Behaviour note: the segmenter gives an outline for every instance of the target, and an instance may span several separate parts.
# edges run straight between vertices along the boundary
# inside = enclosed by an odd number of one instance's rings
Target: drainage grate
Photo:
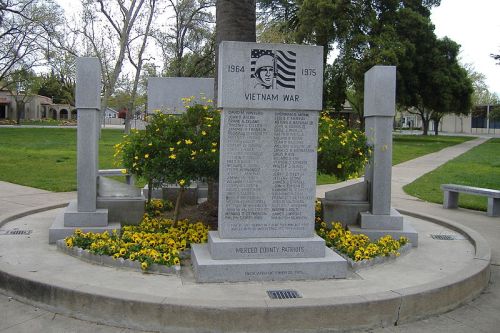
[[[32,232],[32,230],[26,230],[14,229],[12,230],[0,230],[0,235],[30,235]]]
[[[287,299],[298,298],[302,298],[302,297],[297,291],[293,290],[268,290],[267,292],[268,296],[272,299]]]
[[[439,240],[462,240],[466,239],[464,237],[459,235],[441,234],[430,234],[431,238]]]

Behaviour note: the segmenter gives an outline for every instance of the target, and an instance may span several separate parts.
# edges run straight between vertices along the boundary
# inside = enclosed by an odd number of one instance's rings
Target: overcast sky
[[[431,18],[436,27],[435,32],[438,37],[442,37],[447,36],[461,45],[461,53],[460,55],[462,63],[467,63],[472,64],[476,71],[484,74],[487,78],[487,83],[491,91],[500,94],[500,65],[495,65],[495,61],[490,56],[491,53],[500,54],[500,0],[441,0],[441,5],[433,9]],[[71,16],[75,9],[79,7],[80,0],[56,0],[67,12]]]
[[[461,45],[461,59],[462,63],[468,63],[472,64],[476,71],[484,74],[487,78],[487,83],[491,91],[500,94],[500,65],[495,65],[495,60],[489,56],[491,53],[500,54],[500,0],[441,0],[441,5],[433,9],[431,18],[436,28],[435,32],[438,37],[442,37],[447,36],[456,42]]]

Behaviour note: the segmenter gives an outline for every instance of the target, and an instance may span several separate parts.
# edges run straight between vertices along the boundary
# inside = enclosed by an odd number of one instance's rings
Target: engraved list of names
[[[245,110],[225,109],[222,115],[222,130],[221,137],[222,151],[220,165],[219,232],[222,238],[270,237],[310,237],[313,233],[315,187],[318,111],[277,110]]]

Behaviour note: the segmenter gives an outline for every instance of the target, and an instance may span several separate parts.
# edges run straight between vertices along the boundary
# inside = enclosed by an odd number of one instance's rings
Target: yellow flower
[[[180,261],[178,257],[175,257],[173,260],[174,265],[179,265],[180,263]]]
[[[213,153],[217,152],[217,149],[211,149],[212,154]]]
[[[207,133],[207,132],[203,130],[201,133],[204,137]]]
[[[191,156],[195,156],[197,153],[197,152],[193,150],[191,153]]]
[[[148,146],[152,146],[152,143],[149,143]]]
[[[176,154],[172,154],[168,156],[170,160],[171,159],[176,159]]]
[[[149,158],[149,154],[147,152],[144,156],[146,159]]]
[[[178,181],[178,183],[180,186],[184,186],[185,182],[186,183],[184,179],[182,179]]]
[[[193,143],[190,139],[186,139],[188,140],[185,140],[185,142],[187,145],[191,145]]]
[[[120,170],[122,174],[126,174],[127,172],[127,170],[126,169],[122,169]]]
[[[342,164],[338,163],[340,164],[337,164],[337,168],[340,169],[342,168]]]
[[[148,263],[146,262],[142,262],[141,264],[141,268],[142,270],[146,270],[148,267]]]
[[[322,150],[322,147],[320,147],[316,150],[319,152],[323,151]]]
[[[214,148],[215,146],[216,148],[217,144],[216,142],[212,142],[211,144]]]
[[[178,140],[176,144],[179,145],[182,143],[182,140],[179,140],[179,142]]]
[[[138,160],[138,156],[134,156],[134,159],[137,160]]]
[[[171,152],[172,152],[176,149],[174,147],[170,147],[169,150]]]

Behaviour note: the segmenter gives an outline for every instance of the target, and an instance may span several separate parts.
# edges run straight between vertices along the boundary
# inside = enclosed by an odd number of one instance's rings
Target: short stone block
[[[403,227],[401,230],[379,229],[364,229],[358,226],[349,226],[350,231],[355,234],[364,234],[368,236],[370,240],[375,241],[382,237],[387,235],[391,235],[396,240],[403,236],[409,239],[413,247],[418,247],[418,232],[413,228],[409,222],[403,221]]]
[[[207,244],[192,244],[192,261],[196,279],[197,282],[232,282],[255,281],[311,280],[339,278],[345,278],[347,274],[347,261],[330,249],[325,248],[325,257],[321,258],[287,258],[257,259],[215,260],[211,258]]]
[[[451,209],[458,208],[458,201],[459,193],[457,192],[444,191],[443,203],[443,207],[446,208]]]
[[[487,215],[493,217],[500,216],[500,199],[498,198],[493,198],[489,197],[488,200],[487,211]]]
[[[114,229],[118,231],[121,229],[121,225],[118,223],[111,223],[105,226],[101,227],[93,227],[89,226],[79,227],[69,227],[64,225],[64,212],[57,215],[55,220],[52,225],[49,229],[49,242],[50,244],[54,243],[58,240],[63,239],[71,235],[78,229],[82,230],[82,232],[89,232],[100,233],[106,231],[111,233]]]
[[[141,196],[142,197],[135,197],[129,198],[125,197],[121,198],[115,197],[97,197],[97,208],[108,210],[108,222],[118,222],[129,225],[138,225],[144,216],[145,208],[145,198]]]
[[[360,213],[360,224],[362,229],[378,229],[399,230],[403,230],[403,217],[398,211],[391,207],[390,215],[376,215],[369,212],[364,212]]]
[[[79,212],[77,209],[77,201],[71,201],[67,207],[64,212],[64,226],[69,227],[104,227],[108,225],[108,209],[98,209],[93,212]]]
[[[308,238],[257,238],[235,239],[221,239],[217,231],[209,231],[208,243],[209,251],[213,259],[219,260],[224,259],[231,259],[284,258],[317,258],[325,256],[325,240],[316,235]]]
[[[344,226],[349,225],[353,225],[358,223],[360,213],[370,211],[370,203],[367,201],[351,201],[329,200],[325,198],[322,200],[323,210],[323,221],[328,223],[333,222],[340,222]]]

